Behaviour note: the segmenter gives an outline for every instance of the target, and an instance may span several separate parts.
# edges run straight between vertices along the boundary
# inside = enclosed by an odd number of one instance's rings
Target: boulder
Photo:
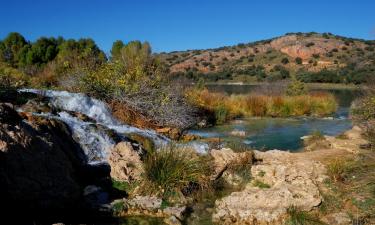
[[[111,169],[110,175],[114,179],[120,181],[126,182],[130,182],[140,180],[141,175],[144,171],[143,166],[141,159],[139,155],[133,148],[130,142],[119,142],[113,149],[110,154],[108,161],[110,165]]]
[[[178,206],[180,205],[172,206],[166,206],[168,207],[163,206],[163,200],[155,196],[142,196],[138,195],[133,198],[129,199],[118,200],[114,201],[112,205],[116,205],[121,204],[124,206],[120,208],[124,209],[116,214],[120,216],[124,216],[145,215],[155,217],[164,217],[166,220],[173,219],[169,222],[176,222],[184,219],[184,215],[186,210],[186,206]]]
[[[253,153],[252,151],[244,152],[237,153],[232,150],[228,148],[223,148],[219,150],[214,149],[210,151],[210,153],[214,160],[214,166],[215,172],[213,178],[216,179],[223,175],[226,170],[231,167],[234,166],[241,164],[247,163],[251,165],[253,160]]]
[[[343,212],[339,212],[337,213],[333,213],[329,214],[324,217],[323,217],[322,221],[329,225],[349,225],[353,224],[352,221],[347,213]]]
[[[325,169],[323,165],[317,162],[306,159],[304,160],[300,158],[296,159],[292,153],[274,150],[266,152],[254,151],[255,160],[259,163],[252,166],[251,171],[253,179],[259,183],[263,183],[264,186],[254,185],[255,182],[248,184],[244,190],[232,193],[228,196],[216,201],[216,209],[213,218],[214,221],[222,224],[281,224],[286,214],[287,208],[291,206],[295,206],[302,210],[308,211],[319,205],[322,200],[317,184],[325,179]]]
[[[83,185],[81,182],[82,168],[85,163],[84,155],[79,145],[74,142],[68,128],[64,123],[54,119],[42,118],[24,121],[10,105],[0,104],[0,196],[3,205],[7,205],[7,210],[11,212],[19,211],[20,204],[23,210],[30,212],[40,210],[57,210],[78,208],[82,199],[82,189]]]

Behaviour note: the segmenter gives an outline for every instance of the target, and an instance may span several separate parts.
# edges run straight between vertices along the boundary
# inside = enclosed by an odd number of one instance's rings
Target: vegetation
[[[337,104],[333,95],[325,93],[319,93],[307,95],[293,96],[271,96],[254,94],[242,95],[228,95],[220,93],[209,92],[207,89],[201,90],[192,89],[187,92],[187,96],[194,105],[208,111],[212,112],[215,116],[217,123],[221,123],[227,120],[238,117],[247,117],[256,116],[263,117],[267,116],[274,117],[280,117],[297,116],[310,115],[323,116],[331,114],[336,110]]]
[[[263,183],[263,182],[258,180],[254,180],[252,184],[254,185],[252,186],[258,187],[262,189],[267,189],[271,187],[269,184]]]
[[[185,148],[181,148],[172,145],[159,150],[152,153],[147,156],[144,162],[145,168],[145,179],[148,185],[144,185],[149,189],[146,191],[156,193],[164,197],[174,192],[180,192],[184,189],[185,192],[189,193],[193,192],[196,188],[201,189],[207,188],[209,185],[209,175],[211,170],[207,160],[197,155],[191,150]]]
[[[277,48],[271,48],[267,45],[276,39],[272,39],[236,46],[230,46],[214,49],[165,53],[161,54],[161,58],[172,68],[173,74],[177,77],[182,77],[196,81],[202,77],[207,81],[212,82],[249,82],[282,80],[289,79],[291,76],[284,76],[273,69],[278,66],[285,66],[285,71],[291,74],[297,74],[300,81],[308,83],[312,82],[347,83],[359,84],[364,83],[366,79],[375,75],[374,46],[373,42],[357,39],[348,38],[326,33],[322,34],[312,32],[306,33],[285,34],[288,35],[296,35],[298,40],[297,45],[306,49],[306,55],[300,57],[282,52]],[[326,52],[316,53],[315,47],[325,45]],[[287,48],[293,46],[289,43],[285,42],[283,48]],[[334,46],[341,45],[345,42],[345,46],[338,48]],[[280,44],[276,41],[275,45]],[[233,56],[228,58],[228,55]],[[310,63],[303,63],[305,61]]]
[[[290,206],[287,210],[288,218],[286,224],[291,225],[313,225],[324,224],[324,223],[320,221],[317,217],[304,211],[300,210],[296,207],[294,206]]]

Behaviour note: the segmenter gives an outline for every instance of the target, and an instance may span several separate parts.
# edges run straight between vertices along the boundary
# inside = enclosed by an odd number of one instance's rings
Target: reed
[[[221,93],[210,92],[206,89],[201,90],[191,89],[187,91],[186,95],[190,102],[194,105],[209,111],[214,112],[219,123],[231,119],[238,117],[280,117],[303,116],[316,116],[321,117],[329,115],[336,111],[337,107],[337,103],[335,98],[332,94],[323,92],[293,96],[279,95],[281,96],[270,96],[258,94],[238,95],[228,95]]]

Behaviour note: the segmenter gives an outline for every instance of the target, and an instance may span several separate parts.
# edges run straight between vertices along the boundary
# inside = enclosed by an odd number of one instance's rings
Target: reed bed
[[[192,89],[187,91],[187,97],[192,104],[199,107],[214,113],[218,123],[231,119],[239,117],[281,117],[304,116],[310,116],[323,117],[331,114],[335,112],[337,108],[337,103],[335,98],[332,94],[323,92],[294,96],[288,96],[284,95],[276,96],[270,96],[259,94],[237,95],[229,95],[222,93],[209,92],[207,89],[201,90]]]

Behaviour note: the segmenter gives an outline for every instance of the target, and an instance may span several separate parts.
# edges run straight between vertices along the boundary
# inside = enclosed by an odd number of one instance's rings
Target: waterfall
[[[78,142],[85,153],[90,164],[101,163],[106,162],[110,151],[117,142],[105,131],[113,130],[121,137],[125,137],[126,134],[136,134],[151,139],[158,148],[169,143],[170,139],[151,130],[145,129],[141,129],[131,126],[122,123],[113,117],[111,112],[106,103],[81,93],[72,93],[65,91],[42,90],[32,89],[20,89],[19,92],[25,92],[37,94],[48,98],[53,107],[60,111],[57,115],[47,114],[42,114],[32,113],[35,115],[58,119],[66,123],[70,128],[73,134],[73,138]],[[207,153],[208,147],[208,143],[203,143],[196,141],[185,144],[178,144],[181,146],[188,146],[197,151],[197,153],[203,154]],[[69,112],[77,112],[87,116],[95,122],[86,122],[77,117],[72,116]]]
[[[89,163],[95,163],[106,162],[110,149],[112,149],[116,142],[102,129],[98,129],[98,125],[104,127],[108,130],[114,130],[117,134],[121,136],[135,133],[151,139],[157,147],[167,144],[170,140],[166,137],[159,134],[152,130],[142,129],[123,124],[114,118],[111,113],[110,110],[104,102],[81,93],[72,93],[65,91],[39,90],[32,89],[22,89],[18,92],[25,92],[37,94],[49,98],[49,102],[56,108],[62,111],[56,115],[46,114],[33,114],[36,115],[58,119],[66,123],[72,131],[74,139],[80,144],[86,155]],[[94,120],[96,122],[85,122],[78,118],[71,115],[66,111],[78,112],[87,116]]]

